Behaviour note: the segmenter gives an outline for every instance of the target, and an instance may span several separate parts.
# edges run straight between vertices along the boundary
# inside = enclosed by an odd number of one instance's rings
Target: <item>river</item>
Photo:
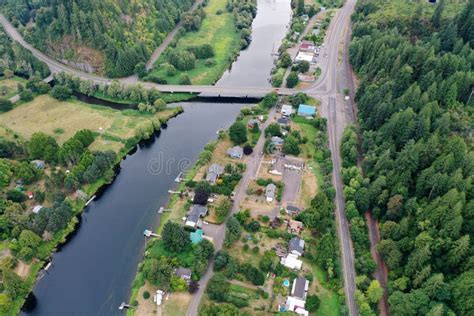
[[[154,228],[158,217],[157,210],[167,202],[169,189],[177,184],[173,181],[179,172],[194,162],[206,143],[216,138],[216,130],[229,127],[245,103],[196,102],[180,103],[184,108],[184,112],[170,121],[167,128],[151,141],[138,147],[136,152],[127,156],[120,164],[120,171],[113,183],[95,200],[84,211],[80,225],[71,240],[52,256],[52,265],[37,283],[33,292],[36,299],[36,307],[31,311],[22,313],[28,315],[62,316],[67,315],[120,315],[118,307],[122,301],[128,302],[132,282],[142,255],[144,243],[143,230]],[[258,12],[253,24],[253,40],[250,46],[243,51],[232,67],[217,84],[226,85],[243,85],[266,86],[273,63],[272,51],[276,51],[286,32],[286,28],[290,18],[290,0],[258,0]]]

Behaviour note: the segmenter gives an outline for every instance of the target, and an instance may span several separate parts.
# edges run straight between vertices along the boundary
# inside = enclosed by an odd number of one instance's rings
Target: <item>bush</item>
[[[185,74],[183,74],[179,79],[179,84],[182,85],[191,85],[191,80],[189,76]]]
[[[0,111],[2,112],[6,112],[12,109],[13,106],[11,101],[5,98],[0,98]]]
[[[143,293],[143,297],[144,299],[148,299],[150,297],[150,293],[148,291],[144,291]]]
[[[214,67],[212,66],[216,65],[216,63],[214,59],[210,58],[205,61],[205,66],[208,67]]]
[[[72,90],[67,87],[68,86],[58,84],[53,87],[51,91],[51,96],[56,99],[59,100],[63,101],[66,100],[71,97],[72,93]]]
[[[188,51],[180,51],[172,50],[168,55],[168,59],[169,63],[173,65],[176,69],[183,71],[191,70],[191,69],[195,68],[195,66],[196,58],[194,54]]]
[[[32,92],[28,89],[25,89],[19,93],[20,99],[21,101],[28,102],[33,100],[34,96]]]
[[[150,74],[145,77],[145,80],[158,84],[166,84],[168,83],[167,80],[157,75],[151,74]]]
[[[243,147],[243,153],[246,155],[248,155],[252,154],[253,151],[252,146],[251,146],[247,144]]]
[[[291,72],[288,76],[287,78],[286,85],[288,88],[292,88],[296,86],[299,82],[299,80],[298,76],[296,72]]]

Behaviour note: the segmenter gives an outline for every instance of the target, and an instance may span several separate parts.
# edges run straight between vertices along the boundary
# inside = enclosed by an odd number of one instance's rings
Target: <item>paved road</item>
[[[238,207],[240,203],[246,195],[246,189],[250,183],[256,176],[262,155],[260,154],[263,150],[265,141],[264,133],[262,133],[256,145],[252,154],[248,158],[246,171],[244,173],[241,180],[235,190],[234,202],[231,210],[228,216],[229,217],[238,211]],[[186,312],[186,316],[194,316],[198,314],[199,305],[204,294],[206,286],[213,274],[214,260],[212,259],[206,271],[199,281],[200,288],[193,296]],[[213,236],[215,249],[218,252],[222,247],[225,236],[225,224],[222,224]],[[267,121],[262,125],[261,129],[264,130],[273,119],[277,111],[273,108],[269,113]]]
[[[183,20],[181,19],[176,25],[174,29],[169,33],[168,34],[163,41],[155,50],[150,57],[150,58],[146,64],[146,69],[149,70],[151,69],[160,56],[169,45],[181,28],[182,28],[183,24]],[[197,0],[193,5],[188,12],[190,13],[191,12],[195,11],[198,7],[200,5],[205,1],[203,0]]]

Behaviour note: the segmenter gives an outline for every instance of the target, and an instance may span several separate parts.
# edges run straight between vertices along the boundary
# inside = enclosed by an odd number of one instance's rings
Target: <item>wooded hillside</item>
[[[125,0],[121,1],[105,0],[1,0],[0,9],[15,25],[21,29],[27,40],[41,50],[59,57],[74,61],[78,67],[104,73],[112,77],[120,77],[132,74],[137,63],[145,61],[156,46],[160,44],[168,32],[172,30],[182,13],[188,10],[192,6],[193,0]]]
[[[359,110],[359,127],[363,137],[362,147],[364,156],[363,169],[365,177],[355,195],[358,210],[362,213],[368,210],[381,222],[381,241],[378,247],[389,269],[388,293],[391,315],[463,315],[474,315],[474,195],[473,106],[472,89],[474,82],[474,1],[439,1],[434,7],[426,2],[365,0],[358,2],[353,19],[353,41],[350,48],[350,61],[362,81],[356,97]]]

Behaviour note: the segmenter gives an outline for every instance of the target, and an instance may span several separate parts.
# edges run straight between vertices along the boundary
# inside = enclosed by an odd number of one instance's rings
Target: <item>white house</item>
[[[291,116],[289,115],[293,114],[294,110],[292,106],[290,105],[283,105],[281,109],[281,114],[285,116]]]
[[[282,257],[280,263],[290,269],[295,270],[300,270],[302,266],[302,261],[298,259],[298,256],[294,254],[289,254],[285,257]]]

